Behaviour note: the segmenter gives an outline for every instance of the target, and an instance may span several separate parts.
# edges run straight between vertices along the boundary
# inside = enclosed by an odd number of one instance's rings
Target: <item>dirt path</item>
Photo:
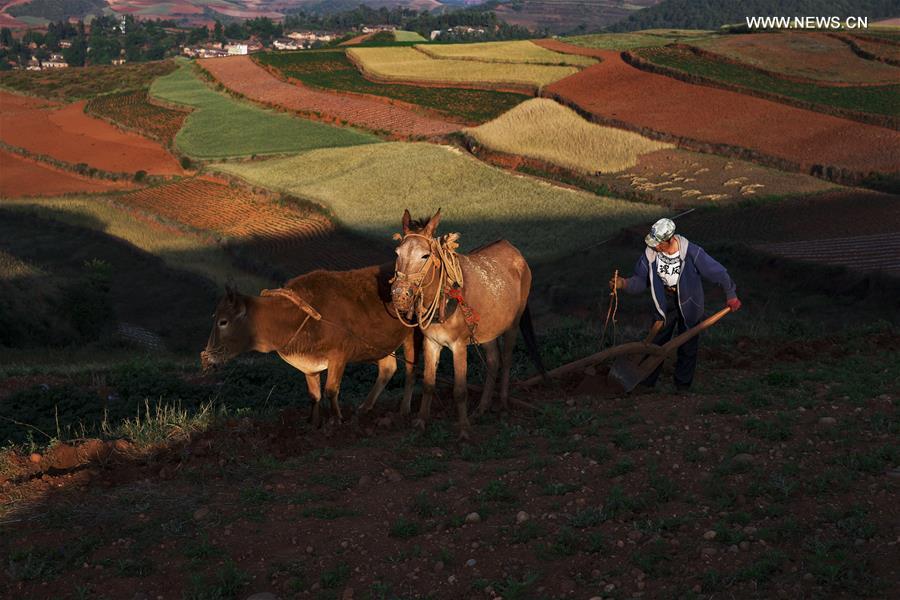
[[[544,95],[557,96],[604,120],[623,123],[636,129],[677,136],[690,142],[746,148],[760,155],[794,163],[807,173],[816,165],[846,169],[861,173],[900,171],[900,132],[847,120],[733,92],[690,84],[671,78],[642,71],[625,63],[617,52],[582,48],[552,40],[541,40],[536,43],[548,49],[603,58],[602,62],[544,88]]]
[[[51,156],[59,160],[74,164],[83,163],[107,171],[119,173],[133,173],[141,169],[151,175],[173,175],[183,173],[177,160],[158,143],[136,134],[125,132],[104,121],[90,117],[84,113],[84,101],[62,106],[43,100],[4,92],[0,92],[0,103],[4,107],[0,117],[0,138],[8,144],[22,148],[34,154]]]
[[[208,59],[200,61],[201,66],[209,72],[226,87],[254,101],[303,113],[317,115],[359,126],[371,130],[385,130],[401,136],[428,136],[445,134],[459,129],[460,125],[419,114],[409,109],[356,96],[331,93],[281,81],[246,56],[236,56],[219,59]]]

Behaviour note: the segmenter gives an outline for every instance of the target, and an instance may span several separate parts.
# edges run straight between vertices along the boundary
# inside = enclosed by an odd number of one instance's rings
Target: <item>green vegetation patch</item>
[[[284,76],[297,79],[310,86],[329,89],[382,96],[418,105],[473,122],[481,122],[495,118],[525,100],[527,96],[515,93],[441,87],[420,87],[408,85],[374,83],[361,75],[355,66],[346,56],[344,50],[328,50],[258,54],[255,58],[260,64],[278,69]]]
[[[94,97],[103,94],[141,89],[146,89],[154,79],[173,72],[177,66],[172,60],[154,62],[138,63],[116,66],[102,65],[79,68],[55,69],[40,71],[16,71],[0,72],[0,86],[24,93],[56,100],[69,101]]]
[[[581,35],[563,38],[562,41],[587,48],[611,50],[629,50],[637,48],[659,46],[675,42],[686,43],[708,38],[712,36],[712,32],[702,30],[668,29],[660,29],[629,33],[612,33]]]
[[[394,33],[394,39],[398,42],[425,42],[426,40],[423,36],[416,32],[413,31],[397,30]]]
[[[440,206],[444,215],[443,231],[461,231],[463,248],[470,248],[501,238],[507,239],[533,260],[562,255],[589,244],[606,238],[626,226],[653,221],[665,211],[660,207],[595,196],[584,192],[558,187],[491,167],[453,148],[423,143],[397,143],[311,151],[297,156],[260,162],[220,164],[213,168],[241,177],[251,183],[310,199],[326,207],[349,228],[377,239],[388,240],[399,228],[404,209],[409,208],[414,215],[432,215]]]
[[[151,88],[151,95],[166,102],[189,106],[195,109],[186,120],[184,125],[175,138],[175,145],[183,152],[195,158],[210,159],[296,152],[318,148],[369,144],[379,140],[374,136],[356,131],[301,119],[242,103],[209,88],[197,77],[191,64],[185,62],[176,71],[155,81]]]
[[[702,77],[751,90],[775,94],[823,106],[883,115],[900,116],[900,85],[860,86],[846,87],[824,86],[796,82],[750,69],[725,61],[697,55],[687,50],[671,47],[644,48],[636,52],[639,56],[659,65],[679,70],[688,74]]]

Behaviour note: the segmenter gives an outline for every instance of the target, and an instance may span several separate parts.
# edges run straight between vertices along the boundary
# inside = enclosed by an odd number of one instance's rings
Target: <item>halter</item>
[[[394,277],[390,281],[393,285],[394,281],[408,282],[412,293],[412,305],[404,318],[398,309],[394,304],[394,311],[397,317],[406,327],[413,328],[419,326],[424,330],[428,328],[444,304],[443,298],[452,288],[463,286],[463,276],[455,250],[458,246],[457,241],[460,235],[456,233],[447,234],[438,239],[415,233],[407,233],[403,236],[395,235],[402,245],[408,237],[418,237],[426,240],[431,251],[429,260],[416,272],[411,275],[397,270]],[[426,308],[422,296],[423,290],[432,284],[436,278],[440,282]],[[417,319],[412,321],[414,311]],[[425,278],[431,275],[426,284]]]

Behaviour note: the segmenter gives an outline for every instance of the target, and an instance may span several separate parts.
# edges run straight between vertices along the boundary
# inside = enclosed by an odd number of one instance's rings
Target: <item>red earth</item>
[[[601,119],[625,124],[634,128],[676,136],[690,142],[725,145],[749,149],[759,154],[791,162],[808,172],[816,165],[849,169],[858,173],[900,171],[900,132],[843,119],[725,90],[690,84],[671,78],[642,71],[627,64],[617,52],[582,48],[554,40],[538,40],[538,44],[551,50],[603,58],[601,62],[546,87],[542,94],[570,102]]]
[[[4,106],[0,118],[0,138],[8,144],[22,148],[33,154],[46,155],[68,163],[84,163],[102,170],[120,173],[131,173],[141,170],[153,175],[173,175],[182,173],[178,161],[159,144],[136,134],[125,132],[101,120],[90,117],[84,113],[84,101],[63,105],[0,91],[0,102]]]
[[[49,166],[0,149],[0,197],[8,198],[30,196],[45,196],[81,192],[90,193],[133,188],[134,185],[126,181],[113,181],[79,176],[77,174],[55,169]]]
[[[407,108],[368,98],[313,90],[302,85],[288,83],[277,78],[246,56],[235,56],[226,58],[201,60],[199,64],[228,89],[241,94],[251,100],[272,106],[282,107],[297,112],[322,116],[372,130],[385,130],[401,136],[428,136],[445,134],[459,129],[460,125],[424,115]]]

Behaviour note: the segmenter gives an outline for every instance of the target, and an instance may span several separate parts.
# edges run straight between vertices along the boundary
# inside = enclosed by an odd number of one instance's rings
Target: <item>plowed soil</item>
[[[276,204],[271,197],[253,193],[245,189],[229,186],[226,182],[209,178],[196,178],[139,191],[122,197],[119,202],[192,228],[212,233],[226,240],[229,248],[257,267],[268,269],[274,267],[283,276],[292,276],[317,268],[342,269],[359,267],[390,259],[390,250],[383,251],[376,245],[339,231],[329,219],[320,213],[295,207],[289,204]]]
[[[661,133],[681,138],[686,142],[722,145],[748,149],[758,154],[793,163],[806,172],[818,165],[849,169],[858,173],[900,171],[900,132],[838,118],[728,91],[690,84],[667,77],[642,71],[626,64],[617,52],[581,48],[553,40],[541,40],[536,43],[553,50],[602,57],[602,62],[544,88],[544,95],[561,98],[606,121],[621,123],[639,130]]]
[[[84,101],[62,106],[46,101],[0,91],[0,103],[4,107],[0,119],[0,136],[5,143],[23,148],[34,154],[47,155],[59,160],[75,164],[84,163],[105,171],[131,173],[141,170],[154,175],[174,175],[182,172],[176,159],[168,153],[157,143],[136,134],[124,132],[110,124],[84,114]]]
[[[0,197],[9,198],[32,196],[46,196],[80,192],[89,193],[131,188],[135,186],[127,181],[119,182],[85,177],[53,168],[47,165],[7,152],[0,150]]]
[[[417,113],[412,110],[360,97],[335,94],[311,89],[279,80],[246,56],[236,56],[227,58],[203,60],[199,63],[226,87],[254,101],[299,112],[327,117],[334,120],[343,121],[371,130],[383,130],[403,136],[428,136],[445,134],[459,129],[459,125]]]

